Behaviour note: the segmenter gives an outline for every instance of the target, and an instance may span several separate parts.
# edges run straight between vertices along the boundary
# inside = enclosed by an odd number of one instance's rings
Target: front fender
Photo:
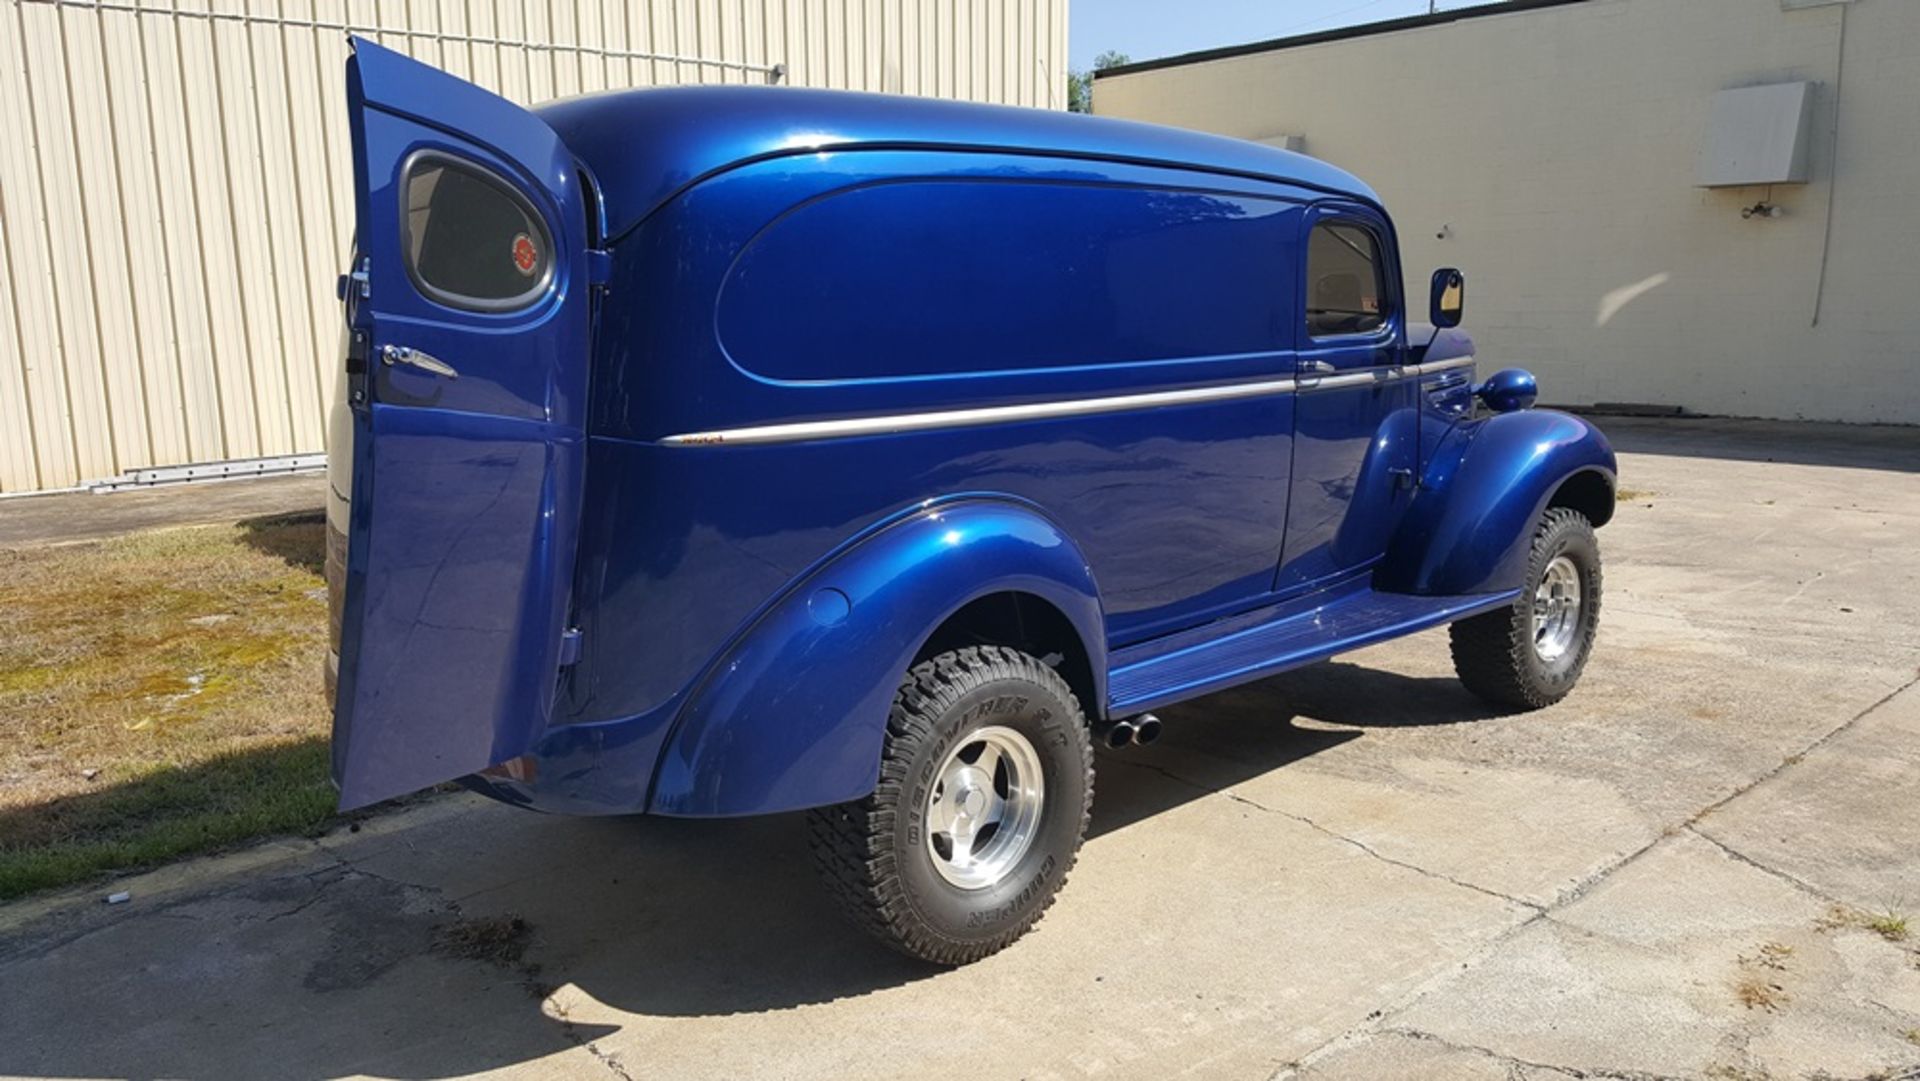
[[[1444,595],[1498,591],[1522,586],[1533,528],[1555,492],[1574,475],[1590,472],[1603,476],[1610,499],[1617,470],[1614,453],[1602,432],[1581,418],[1550,410],[1524,410],[1455,425],[1439,443],[1424,469],[1420,487],[1375,576],[1375,587],[1384,591]]]
[[[932,506],[893,523],[848,548],[788,591],[707,672],[678,717],[656,769],[649,810],[680,816],[729,816],[785,811],[857,799],[871,792],[877,781],[881,744],[893,696],[917,651],[943,620],[977,597],[1008,590],[1035,594],[1063,612],[1081,637],[1097,684],[1095,701],[1105,701],[1105,623],[1089,564],[1075,544],[1037,511],[1010,501],[982,498]]]

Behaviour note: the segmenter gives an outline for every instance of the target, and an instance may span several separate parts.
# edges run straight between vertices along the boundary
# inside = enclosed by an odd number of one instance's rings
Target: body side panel
[[[1193,174],[1045,159],[875,152],[762,162],[692,188],[616,247],[596,366],[583,539],[576,589],[584,655],[562,684],[566,721],[583,724],[651,714],[686,687],[757,610],[849,537],[929,500],[961,493],[999,493],[1040,506],[1081,549],[1103,588],[1110,640],[1144,637],[1255,603],[1269,591],[1283,523],[1293,401],[1287,390],[1226,401],[963,428],[757,445],[668,445],[662,440],[681,433],[773,423],[1246,383],[1292,376],[1289,312],[1261,349],[1226,355],[879,379],[772,379],[724,349],[716,302],[751,238],[799,204],[880,178],[976,176],[994,185],[1107,185],[1161,193],[1173,228],[1192,229],[1201,256],[1228,258],[1235,237],[1218,230],[1254,203],[1291,214],[1296,192],[1237,180],[1228,192],[1197,188]],[[956,293],[909,298],[935,335],[996,314],[973,304],[963,282]],[[800,374],[832,363],[831,346],[807,338],[808,303],[777,312],[791,326],[784,347],[807,354],[790,367]],[[819,273],[836,274],[835,252],[822,252]],[[1062,254],[1042,249],[1020,257],[1046,262]],[[1293,297],[1291,281],[1275,281],[1275,296]],[[901,626],[903,640],[932,630]]]

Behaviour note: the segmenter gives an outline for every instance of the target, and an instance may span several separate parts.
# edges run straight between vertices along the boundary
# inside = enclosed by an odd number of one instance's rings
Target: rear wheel
[[[1076,696],[1057,673],[1035,658],[1003,647],[974,647],[947,652],[914,667],[898,691],[891,711],[877,788],[867,799],[813,811],[810,829],[817,861],[832,891],[855,920],[895,949],[938,964],[962,964],[988,956],[1015,941],[1039,919],[1066,879],[1088,825],[1092,793],[1092,746]]]
[[[1566,696],[1577,681],[1591,652],[1599,617],[1602,579],[1599,550],[1592,526],[1584,516],[1566,507],[1547,510],[1534,534],[1523,596],[1511,606],[1454,623],[1451,628],[1452,653],[1458,677],[1469,690],[1495,704],[1526,709],[1544,708]]]

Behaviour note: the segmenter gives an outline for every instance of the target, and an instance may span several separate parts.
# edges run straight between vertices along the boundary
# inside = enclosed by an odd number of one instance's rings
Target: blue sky
[[[1076,71],[1090,68],[1095,55],[1115,49],[1138,61],[1202,49],[1238,44],[1426,13],[1429,0],[1070,0],[1069,15],[1070,64]],[[1440,10],[1473,6],[1486,0],[1438,0]]]

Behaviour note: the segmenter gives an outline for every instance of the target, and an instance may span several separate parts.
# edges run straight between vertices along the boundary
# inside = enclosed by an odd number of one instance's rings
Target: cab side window
[[[551,238],[538,213],[506,181],[478,167],[438,154],[419,154],[409,163],[403,189],[403,251],[410,275],[423,293],[444,305],[473,311],[506,311],[525,306],[544,293],[551,278]]]
[[[1379,243],[1372,231],[1353,223],[1333,221],[1315,225],[1308,242],[1305,307],[1309,333],[1313,338],[1368,333],[1381,327],[1388,318],[1390,301],[1382,272]]]

